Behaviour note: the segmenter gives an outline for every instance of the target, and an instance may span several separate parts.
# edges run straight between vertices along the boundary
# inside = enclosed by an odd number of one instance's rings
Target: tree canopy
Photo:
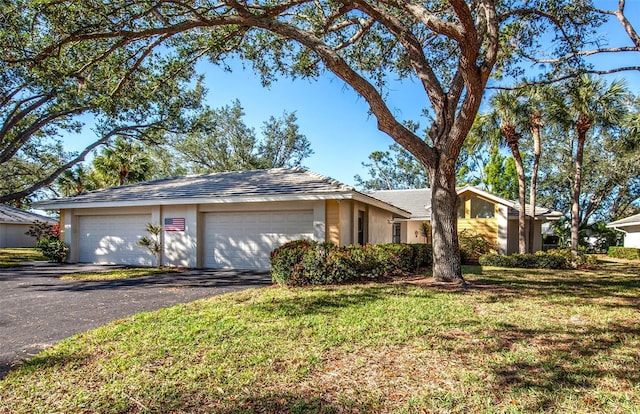
[[[224,64],[224,59],[232,55],[249,60],[266,85],[283,75],[298,77],[316,77],[328,70],[355,90],[367,103],[380,128],[427,168],[432,189],[432,225],[435,278],[462,281],[456,230],[457,195],[455,188],[455,166],[464,141],[472,125],[490,77],[521,75],[524,69],[517,63],[541,50],[542,41],[554,40],[544,48],[545,53],[560,57],[579,48],[591,32],[594,13],[579,2],[559,0],[537,2],[485,0],[469,2],[458,0],[398,3],[387,1],[350,1],[342,2],[302,0],[287,2],[239,2],[235,1],[183,3],[165,0],[154,1],[78,2],[62,5],[54,0],[33,2],[25,13],[23,1],[13,0],[8,7],[16,7],[34,33],[46,33],[45,37],[31,37],[27,31],[18,42],[10,36],[8,44],[21,50],[20,56],[10,59],[40,68],[46,67],[59,56],[87,51],[66,77],[92,83],[98,78],[104,63],[120,56],[124,71],[104,78],[116,84],[106,91],[121,91],[145,64],[156,56],[161,63],[166,55],[178,57],[155,79],[163,79],[162,74],[179,72],[205,56],[215,63]],[[424,94],[424,102],[431,119],[426,135],[420,135],[408,128],[397,118],[385,99],[385,86],[390,78],[412,79]]]
[[[41,14],[48,10],[47,5],[34,2],[11,1],[1,3],[2,25],[0,32],[0,42],[3,46],[0,64],[0,202],[25,200],[36,191],[54,182],[59,175],[84,159],[86,155],[118,135],[150,142],[168,131],[182,131],[188,129],[191,111],[198,109],[205,91],[191,65],[181,65],[178,57],[152,48],[141,52],[136,45],[121,45],[105,51],[105,44],[98,41],[74,43],[73,47],[62,47],[45,52],[58,30],[70,22],[53,22]],[[65,151],[61,141],[62,134],[82,134],[87,143],[85,148],[78,152]]]
[[[279,118],[272,116],[263,123],[259,138],[254,129],[247,126],[244,121],[245,112],[237,99],[232,105],[203,111],[198,122],[198,127],[186,134],[172,134],[168,139],[168,146],[176,150],[178,160],[189,172],[198,173],[301,166],[303,160],[312,154],[311,146],[306,136],[300,133],[295,113],[285,113]]]

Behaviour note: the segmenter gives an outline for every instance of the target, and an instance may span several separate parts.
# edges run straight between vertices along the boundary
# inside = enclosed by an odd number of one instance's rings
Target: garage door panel
[[[79,218],[79,258],[80,262],[108,264],[122,264],[146,266],[154,266],[154,259],[151,253],[146,248],[136,245],[140,238],[146,235],[146,225],[151,219],[150,215],[116,215],[112,216],[83,216]]]
[[[281,245],[289,241],[305,238],[313,239],[313,210],[298,211],[247,212],[243,213],[210,213],[205,216],[205,266],[213,268],[262,269],[270,269],[270,252]]]

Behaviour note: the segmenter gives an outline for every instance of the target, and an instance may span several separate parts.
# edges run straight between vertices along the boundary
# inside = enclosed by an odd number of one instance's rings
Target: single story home
[[[626,218],[612,222],[607,224],[606,227],[615,229],[623,233],[624,233],[624,247],[636,248],[640,248],[640,214],[636,214]]]
[[[162,225],[162,265],[184,267],[270,269],[270,251],[288,241],[304,238],[320,241],[331,241],[339,245],[391,242],[393,221],[412,217],[409,212],[329,178],[300,168],[279,168],[274,169],[217,173],[164,179],[94,191],[71,197],[39,202],[37,207],[47,210],[60,210],[61,236],[70,249],[69,262],[83,262],[151,266],[157,264],[154,255],[136,242],[147,234],[146,227],[149,222]]]
[[[430,218],[430,189],[402,190],[364,193],[337,181],[300,168],[279,168],[263,170],[228,172],[170,178],[94,191],[71,197],[38,202],[38,208],[60,210],[61,236],[70,249],[69,261],[95,263],[152,266],[157,263],[154,255],[136,242],[147,235],[147,223],[162,225],[161,240],[163,250],[159,264],[181,267],[256,269],[270,269],[270,251],[289,241],[304,238],[319,241],[330,241],[338,245],[399,242],[408,243],[430,243],[430,234],[421,231]],[[503,254],[517,251],[517,203],[500,198],[474,187],[463,187],[457,191],[461,199],[459,229],[469,229],[495,240]],[[541,249],[540,223],[556,219],[562,214],[545,209],[537,209],[535,249]]]
[[[499,197],[473,186],[465,186],[457,189],[460,200],[458,212],[458,231],[468,230],[473,233],[483,235],[489,240],[495,242],[500,254],[510,254],[518,252],[518,221],[519,203]],[[371,196],[394,205],[410,212],[412,217],[394,219],[393,230],[393,241],[404,243],[431,243],[431,237],[428,227],[431,217],[431,189],[410,189],[408,190],[389,190],[369,192]],[[546,222],[559,219],[563,213],[540,207],[536,207],[535,221],[531,219],[528,205],[525,231],[528,236],[529,226],[534,225],[533,251],[542,250],[542,236],[541,225]]]
[[[48,217],[5,205],[0,204],[0,248],[8,247],[13,248],[34,247],[36,242],[35,238],[26,234],[35,221],[45,222],[56,225],[57,221]]]

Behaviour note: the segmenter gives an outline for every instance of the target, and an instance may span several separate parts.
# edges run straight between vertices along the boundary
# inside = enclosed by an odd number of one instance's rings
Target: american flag
[[[185,229],[185,219],[183,218],[165,218],[164,221],[164,227],[165,231],[169,232],[174,231],[184,231]]]

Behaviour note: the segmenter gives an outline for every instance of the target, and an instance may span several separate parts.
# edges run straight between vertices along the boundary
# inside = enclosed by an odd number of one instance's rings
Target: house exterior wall
[[[519,241],[518,230],[518,219],[508,219],[507,222],[508,226],[507,249],[506,254],[518,253],[519,250],[518,245]]]
[[[471,218],[467,219],[458,219],[458,232],[460,233],[464,231],[468,232],[472,234],[477,234],[482,236],[487,240],[497,245],[498,243],[498,221],[494,218]]]
[[[533,222],[534,229],[533,227],[533,230],[534,234],[533,245],[531,250],[532,252],[541,251],[542,249],[543,242],[542,237],[542,221],[538,220],[537,220]],[[527,243],[528,241],[528,232],[529,230],[527,225],[527,227]]]
[[[349,200],[342,200],[338,201],[339,205],[340,221],[339,223],[340,235],[339,245],[342,246],[352,244],[355,242],[353,231],[354,223],[354,209],[353,202]]]
[[[340,246],[341,238],[341,228],[340,226],[341,218],[340,211],[341,213],[340,204],[337,200],[327,200],[325,208],[326,216],[326,240]]]
[[[507,254],[508,250],[508,207],[503,205],[497,205],[497,214],[496,218],[497,224],[497,250],[499,254]]]
[[[636,248],[640,248],[640,225],[635,226],[630,226],[622,228],[627,232],[624,237],[624,247]]]
[[[166,266],[185,267],[198,267],[198,210],[197,205],[185,205],[183,206],[165,206],[161,207],[161,218],[159,221],[163,226],[162,236],[163,250],[162,264]],[[167,231],[164,225],[165,219],[170,218],[185,218],[185,231]]]
[[[430,243],[430,235],[425,238],[422,234],[422,229],[423,221],[408,221],[402,223],[401,232],[401,240],[405,243]]]
[[[518,217],[508,219],[508,243],[507,254],[519,253]],[[533,249],[530,251],[534,252],[542,250],[542,221],[536,220],[533,225],[534,227],[534,232]],[[531,221],[526,219],[525,226],[525,243],[527,251],[529,251],[529,228]]]
[[[14,247],[18,248],[27,247],[34,247],[36,242],[36,238],[24,234],[29,230],[30,224],[23,224],[1,223],[0,226],[0,247]]]
[[[391,243],[392,239],[392,226],[391,221],[394,217],[391,213],[375,207],[369,206],[368,213],[368,237],[367,242],[372,244],[383,243]]]

